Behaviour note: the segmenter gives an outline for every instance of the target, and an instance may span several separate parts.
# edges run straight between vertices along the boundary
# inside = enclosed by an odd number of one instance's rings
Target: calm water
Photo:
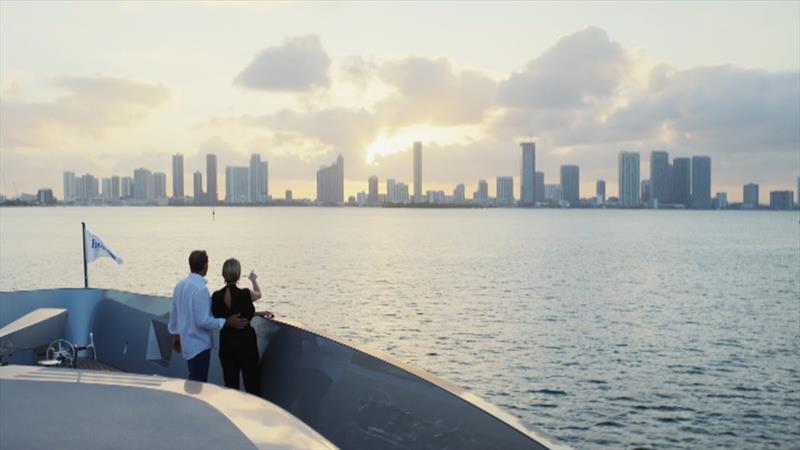
[[[0,209],[0,291],[82,286],[80,220],[126,261],[122,267],[105,258],[89,265],[91,286],[169,296],[175,282],[186,274],[188,251],[204,247],[211,257],[210,288],[223,285],[219,272],[223,259],[235,255],[247,270],[256,269],[272,310],[279,314],[408,361],[469,389],[566,442],[580,448],[628,447],[797,448],[800,437],[800,229],[798,213],[744,212],[527,210],[405,210],[288,208],[217,208],[214,222],[208,208],[82,208]]]

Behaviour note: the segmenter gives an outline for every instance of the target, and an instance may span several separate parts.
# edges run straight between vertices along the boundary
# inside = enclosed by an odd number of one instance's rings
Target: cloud
[[[499,86],[499,94],[501,101],[507,106],[545,109],[564,108],[580,108],[594,100],[612,95],[619,84],[629,74],[630,62],[622,46],[618,43],[610,40],[606,32],[598,27],[590,27],[582,31],[563,37],[552,47],[539,57],[529,62],[524,69],[513,74]]]
[[[4,147],[31,147],[57,143],[66,137],[77,135],[88,135],[94,137],[101,137],[106,129],[113,127],[124,127],[143,121],[169,98],[170,92],[165,86],[139,83],[123,79],[102,77],[92,78],[66,77],[55,80],[53,84],[67,94],[49,102],[30,102],[0,99],[0,114],[3,119],[0,123],[0,144]]]
[[[320,88],[328,87],[330,83],[328,72],[331,60],[322,47],[319,37],[315,35],[305,35],[307,36],[288,37],[282,45],[268,48],[256,55],[251,63],[240,72],[233,83],[247,89],[286,92],[300,92]]]
[[[481,122],[486,112],[495,104],[496,84],[493,80],[476,71],[467,71],[455,72],[447,58],[434,59],[411,57],[402,60],[386,62],[380,67],[379,76],[382,81],[396,89],[396,93],[381,101],[375,107],[382,121],[393,126],[400,126],[421,123],[446,126]]]

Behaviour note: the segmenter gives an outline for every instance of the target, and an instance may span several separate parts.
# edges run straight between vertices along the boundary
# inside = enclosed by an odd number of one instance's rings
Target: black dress
[[[226,326],[220,331],[219,358],[222,366],[225,386],[239,390],[239,379],[240,371],[244,380],[245,389],[249,394],[259,395],[259,357],[255,330],[249,324],[244,329],[237,329]],[[243,318],[251,319],[255,315],[255,310],[249,289],[241,289],[233,285],[228,285],[212,294],[212,313],[214,317],[225,318],[238,313]],[[230,291],[231,300],[229,308],[224,301],[226,289]]]

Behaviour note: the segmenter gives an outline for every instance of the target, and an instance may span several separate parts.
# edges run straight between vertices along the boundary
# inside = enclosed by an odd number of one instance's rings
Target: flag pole
[[[86,229],[85,222],[81,222],[82,226],[82,231],[83,253],[83,258],[84,280],[84,288],[88,288],[88,274],[87,267],[85,233]]]

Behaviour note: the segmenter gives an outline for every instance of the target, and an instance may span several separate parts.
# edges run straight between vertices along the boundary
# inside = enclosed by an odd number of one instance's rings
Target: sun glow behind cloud
[[[376,156],[384,156],[405,151],[412,147],[413,142],[420,141],[426,146],[431,145],[443,146],[465,144],[483,138],[483,133],[481,127],[477,125],[466,125],[450,127],[435,127],[428,124],[419,124],[401,128],[383,129],[378,136],[367,148],[366,162],[374,165]]]

